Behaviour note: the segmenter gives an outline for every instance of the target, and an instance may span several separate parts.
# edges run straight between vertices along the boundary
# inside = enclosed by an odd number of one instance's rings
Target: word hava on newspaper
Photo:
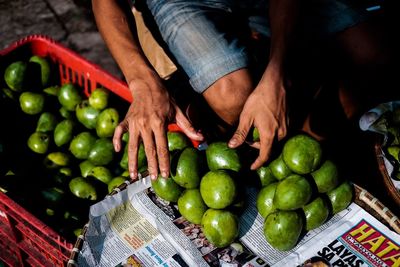
[[[354,267],[365,266],[387,266],[400,267],[400,245],[396,243],[388,237],[383,234],[365,220],[361,220],[358,224],[326,246],[321,249],[317,254],[329,262],[331,267],[338,266]]]

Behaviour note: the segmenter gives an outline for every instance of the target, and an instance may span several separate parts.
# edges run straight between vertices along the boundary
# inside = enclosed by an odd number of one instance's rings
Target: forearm
[[[293,37],[296,23],[298,18],[299,9],[299,5],[298,0],[270,0],[270,6],[269,13],[271,29],[271,39],[270,60],[270,64],[274,66],[279,72],[282,72],[283,66],[287,52],[289,48],[289,44],[293,41]]]
[[[93,0],[92,5],[95,18],[99,31],[110,51],[123,73],[128,84],[138,79],[142,79],[150,75],[154,75],[154,71],[144,55],[139,43],[136,33],[131,30],[126,15],[119,5],[116,0]]]

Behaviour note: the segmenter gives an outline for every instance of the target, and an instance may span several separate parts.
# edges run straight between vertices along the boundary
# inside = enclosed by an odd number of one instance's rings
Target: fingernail
[[[136,174],[134,172],[130,172],[130,175],[131,179],[136,179]]]
[[[150,175],[151,180],[156,180],[156,176],[153,174]]]
[[[168,178],[167,175],[167,174],[164,170],[161,174],[163,178]]]
[[[233,139],[229,141],[228,145],[231,146],[231,147],[236,145],[237,144],[237,140],[235,139]]]

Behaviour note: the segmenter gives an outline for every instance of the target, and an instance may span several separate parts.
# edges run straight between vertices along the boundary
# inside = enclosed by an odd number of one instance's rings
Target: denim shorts
[[[271,36],[268,18],[268,1],[262,0],[249,0],[245,1],[231,0],[147,0],[147,5],[160,31],[161,35],[177,62],[187,74],[191,85],[197,93],[201,93],[220,78],[236,70],[249,67],[251,63],[249,51],[246,40],[242,38],[244,31],[254,31],[267,37]],[[368,14],[365,8],[352,6],[348,4],[352,0],[309,0],[301,3],[309,2],[302,9],[304,13],[302,27],[312,34],[325,35],[335,34],[364,20]]]

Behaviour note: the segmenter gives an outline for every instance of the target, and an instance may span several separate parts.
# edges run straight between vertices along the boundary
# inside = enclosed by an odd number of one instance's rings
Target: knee
[[[221,78],[204,92],[203,95],[210,106],[223,120],[232,125],[239,119],[240,114],[247,99],[253,89],[253,85],[251,81],[250,75],[247,74],[247,71],[240,70],[233,73],[227,75]]]

